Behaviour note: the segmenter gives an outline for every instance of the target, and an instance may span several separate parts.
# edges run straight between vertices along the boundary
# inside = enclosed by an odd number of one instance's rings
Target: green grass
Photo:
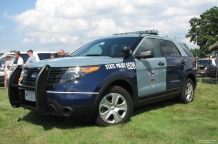
[[[206,84],[199,81],[195,94],[195,98],[193,102],[189,104],[183,104],[177,103],[173,100],[169,100],[149,105],[135,109],[130,121],[124,124],[107,127],[100,127],[96,126],[91,122],[82,121],[78,122],[73,121],[54,116],[43,116],[37,113],[21,108],[12,108],[8,100],[7,89],[0,89],[0,144],[9,143],[68,143],[113,143],[129,144],[142,143],[149,143],[153,144],[158,143],[205,143],[207,142],[218,143],[218,85]]]

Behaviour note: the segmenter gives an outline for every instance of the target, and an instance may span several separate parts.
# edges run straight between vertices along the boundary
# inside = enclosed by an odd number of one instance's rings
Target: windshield
[[[197,60],[197,64],[199,65],[203,65],[205,67],[211,65],[212,65],[212,60]]]
[[[134,51],[135,48],[142,38],[136,37],[115,37],[117,38],[112,38],[100,39],[93,41],[85,45],[77,51],[71,55],[74,56],[103,56],[118,57],[122,57],[126,55],[122,52],[122,46],[129,46],[132,51]]]

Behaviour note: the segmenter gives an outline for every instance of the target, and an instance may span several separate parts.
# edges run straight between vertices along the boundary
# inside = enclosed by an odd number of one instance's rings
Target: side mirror
[[[131,50],[129,46],[124,46],[126,45],[122,46],[122,52],[125,54],[130,54]]]
[[[147,51],[143,51],[139,53],[141,54],[135,56],[135,58],[139,58],[137,59],[144,58],[150,58],[154,57],[153,51],[151,50]]]

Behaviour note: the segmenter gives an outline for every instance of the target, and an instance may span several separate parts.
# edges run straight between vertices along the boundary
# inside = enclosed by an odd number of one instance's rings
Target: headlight
[[[92,66],[90,67],[78,67],[68,68],[67,70],[60,81],[60,83],[67,82],[77,81],[83,77],[84,75],[85,77],[85,74],[93,72],[98,70],[100,66]]]

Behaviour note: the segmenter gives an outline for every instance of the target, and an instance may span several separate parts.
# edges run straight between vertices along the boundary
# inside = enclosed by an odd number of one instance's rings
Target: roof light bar
[[[147,34],[158,35],[159,31],[157,30],[144,30],[146,31],[142,31],[128,32],[123,33],[111,34],[114,35],[119,35],[132,34]]]

